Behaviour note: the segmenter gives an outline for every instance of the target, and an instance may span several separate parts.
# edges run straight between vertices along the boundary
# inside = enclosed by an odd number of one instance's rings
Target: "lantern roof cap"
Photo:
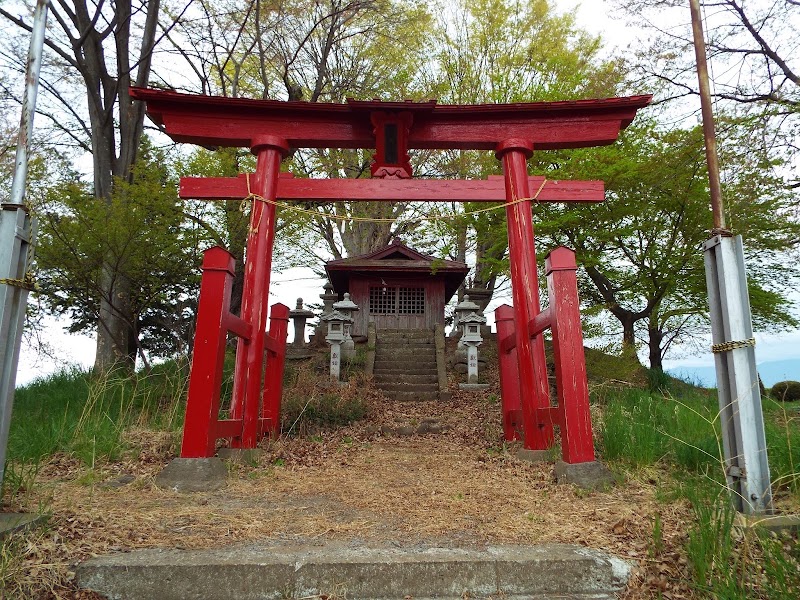
[[[339,301],[333,304],[334,310],[345,311],[359,311],[359,306],[354,303],[351,299],[349,293],[344,293],[344,297],[342,301]]]
[[[288,312],[291,317],[314,316],[314,312],[310,310],[304,308],[302,298],[298,298],[296,303],[296,307]]]
[[[470,300],[469,295],[464,294],[462,301],[455,308],[456,311],[461,312],[471,311],[474,312],[480,310],[480,306]]]
[[[336,310],[331,311],[331,312],[321,316],[319,319],[326,322],[333,321],[351,322],[353,321],[352,317]]]

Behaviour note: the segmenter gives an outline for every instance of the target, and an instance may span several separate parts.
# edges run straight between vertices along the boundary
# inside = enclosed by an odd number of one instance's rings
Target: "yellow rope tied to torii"
[[[395,223],[397,218],[361,217],[354,217],[343,215],[321,213],[317,211],[306,209],[284,202],[265,198],[251,191],[250,180],[250,173],[246,173],[246,179],[248,195],[241,202],[240,208],[243,213],[252,201],[257,201],[273,205],[280,208],[316,217],[321,217],[333,220],[360,222],[389,223]],[[510,205],[528,201],[536,202],[548,180],[544,178],[536,193],[531,197],[519,198],[496,205],[458,214],[436,215],[430,215],[409,219],[413,221],[432,221],[453,220],[467,216],[503,209]]]

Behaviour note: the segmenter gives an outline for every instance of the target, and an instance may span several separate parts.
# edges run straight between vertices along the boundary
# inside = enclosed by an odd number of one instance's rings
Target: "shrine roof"
[[[437,258],[423,254],[395,239],[392,243],[385,247],[366,254],[327,262],[325,267],[332,285],[337,292],[342,293],[348,290],[348,282],[352,275],[370,276],[387,275],[419,278],[424,276],[444,279],[446,300],[452,296],[470,269],[465,263]]]
[[[499,142],[512,137],[528,139],[541,149],[590,146],[612,143],[620,130],[628,126],[638,110],[649,104],[652,97],[648,95],[600,99],[498,104],[458,105],[439,104],[434,100],[419,102],[412,101],[396,102],[348,99],[346,103],[315,103],[303,101],[260,100],[188,94],[165,90],[131,88],[132,97],[146,102],[148,115],[176,141],[227,146],[251,146],[253,137],[263,134],[284,137],[292,147],[374,148],[374,136],[368,114],[377,111],[411,113],[414,121],[409,137],[409,148],[494,149]]]

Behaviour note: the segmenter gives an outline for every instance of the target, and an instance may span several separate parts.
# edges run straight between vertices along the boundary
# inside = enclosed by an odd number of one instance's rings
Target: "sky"
[[[39,344],[27,342],[23,344],[17,378],[18,385],[24,384],[37,377],[71,365],[77,365],[87,368],[91,366],[94,358],[95,345],[93,336],[65,333],[64,324],[54,319],[48,319],[46,328],[41,337],[49,348],[47,353],[38,352]],[[559,10],[566,11],[578,6],[577,19],[578,25],[593,33],[604,36],[609,53],[615,47],[623,48],[635,41],[636,29],[625,26],[624,22],[613,10],[613,3],[605,0],[586,0],[582,3],[572,0],[558,0],[553,3]],[[281,273],[273,273],[273,281],[270,290],[270,304],[280,302],[292,308],[299,297],[307,304],[319,302],[318,296],[322,291],[323,280],[317,278],[307,269],[291,269]],[[800,359],[800,331],[791,331],[780,335],[755,333],[757,363],[794,358]],[[713,365],[713,358],[709,350],[699,353],[678,350],[671,359],[665,361],[666,370],[681,368],[689,373],[693,367],[707,367]],[[502,303],[511,303],[510,294],[504,294],[494,299],[487,311],[490,323],[494,321],[492,311]],[[710,347],[710,334],[701,346]],[[290,326],[289,340],[294,337]]]

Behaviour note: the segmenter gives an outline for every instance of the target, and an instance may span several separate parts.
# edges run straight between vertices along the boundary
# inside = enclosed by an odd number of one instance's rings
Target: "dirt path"
[[[129,460],[89,470],[67,457],[57,457],[42,470],[36,487],[22,498],[28,511],[49,504],[51,528],[40,536],[26,559],[26,578],[45,581],[55,597],[83,597],[72,588],[69,565],[89,556],[149,547],[202,548],[272,540],[393,542],[477,546],[492,543],[574,543],[607,551],[640,564],[627,597],[640,598],[664,592],[671,598],[688,597],[685,560],[681,547],[688,517],[687,506],[658,499],[658,473],[633,479],[620,477],[620,484],[607,492],[588,492],[555,483],[551,464],[530,464],[516,459],[499,441],[499,408],[489,392],[481,397],[456,394],[451,403],[418,405],[382,403],[368,421],[316,436],[284,439],[270,443],[256,464],[231,465],[228,487],[213,493],[180,494],[155,487],[153,478],[175,453],[172,435],[135,431],[132,441],[138,450]],[[407,437],[380,433],[381,426],[418,423],[433,417],[447,432]],[[656,517],[661,522],[661,539],[653,539]]]

